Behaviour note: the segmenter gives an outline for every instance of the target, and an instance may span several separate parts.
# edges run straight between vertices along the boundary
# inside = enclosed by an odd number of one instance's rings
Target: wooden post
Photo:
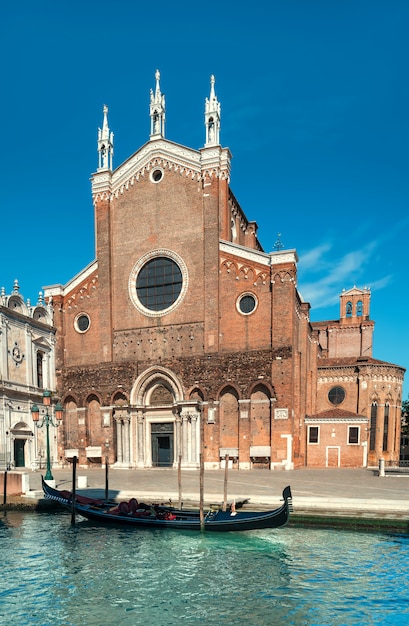
[[[202,532],[205,530],[204,513],[204,448],[205,450],[204,441],[204,416],[203,407],[200,402],[198,406],[200,414],[200,450],[199,457],[200,479],[200,485],[199,508],[200,529]]]
[[[7,501],[7,470],[5,470],[4,473],[4,487],[3,500],[3,504],[5,505]]]
[[[200,460],[200,486],[199,507],[200,529],[203,533],[205,527],[204,520],[204,468],[203,455],[201,452],[199,456]]]
[[[178,462],[178,495],[179,493],[178,502],[178,508],[181,509],[182,507],[182,490],[181,471],[181,467],[182,455],[179,455]]]
[[[75,523],[75,519],[76,497],[76,471],[77,457],[75,456],[73,457],[72,476],[72,488],[71,499],[72,497],[71,504],[71,524],[74,525]]]
[[[227,496],[228,476],[228,470],[229,454],[225,454],[225,463],[224,484],[224,495],[222,511],[226,511],[227,507]]]
[[[108,502],[109,498],[109,484],[108,475],[109,469],[108,458],[106,455],[105,460],[105,502]]]

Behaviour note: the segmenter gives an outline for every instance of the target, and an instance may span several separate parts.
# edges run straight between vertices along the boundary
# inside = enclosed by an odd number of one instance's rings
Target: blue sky
[[[409,83],[406,70],[409,57],[409,2],[402,0],[269,0],[237,8],[236,2],[202,3],[87,0],[27,1],[3,3],[0,16],[0,45],[2,96],[0,100],[2,197],[1,208],[0,284],[9,293],[17,277],[23,296],[35,301],[41,286],[66,282],[94,259],[94,222],[89,179],[97,167],[97,129],[102,123],[102,106],[108,104],[110,129],[115,133],[115,168],[149,139],[149,89],[154,87],[154,70],[161,70],[161,87],[166,97],[166,138],[197,149],[204,145],[204,100],[209,94],[209,75],[216,76],[216,92],[222,108],[221,143],[233,153],[231,188],[249,219],[258,221],[260,241],[267,252],[273,249],[279,231],[285,248],[296,248],[299,256],[298,285],[303,298],[311,303],[311,320],[338,319],[340,294],[343,288],[371,286],[372,293],[371,318],[376,321],[373,357],[409,367],[408,210]],[[403,397],[408,395],[408,373]]]

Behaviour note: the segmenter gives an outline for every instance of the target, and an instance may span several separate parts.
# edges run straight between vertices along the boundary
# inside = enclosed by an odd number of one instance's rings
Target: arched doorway
[[[33,433],[25,422],[18,422],[11,431],[11,435],[13,439],[13,462],[15,467],[25,467],[29,465],[31,461],[30,456],[30,451],[27,450],[27,441],[32,442],[33,438]]]
[[[131,406],[135,407],[132,411],[132,420],[135,425],[136,436],[134,441],[133,456],[136,460],[137,467],[175,467],[181,458],[182,467],[198,468],[199,460],[200,436],[200,414],[198,410],[198,403],[196,399],[188,400],[184,398],[182,386],[175,374],[166,368],[154,367],[144,372],[135,383],[134,387],[131,393]]]

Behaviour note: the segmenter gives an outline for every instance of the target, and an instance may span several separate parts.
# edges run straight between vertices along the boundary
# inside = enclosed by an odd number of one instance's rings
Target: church
[[[168,140],[165,134],[165,100],[158,70],[150,97],[150,132],[148,141],[118,167],[113,170],[113,132],[109,129],[108,108],[104,106],[102,128],[97,132],[98,168],[92,176],[92,195],[95,214],[95,260],[65,285],[46,286],[44,296],[54,310],[56,385],[64,410],[63,427],[58,429],[58,457],[68,463],[76,455],[83,466],[108,462],[118,468],[172,467],[198,468],[202,459],[206,469],[223,467],[226,462],[235,469],[291,469],[308,466],[360,467],[377,463],[380,457],[399,461],[400,409],[404,368],[374,360],[371,352],[373,324],[369,317],[370,291],[355,289],[341,296],[341,319],[331,322],[310,323],[310,304],[303,300],[297,288],[297,254],[295,250],[264,251],[258,239],[256,222],[249,220],[230,187],[231,152],[220,144],[221,109],[212,75],[204,109],[204,146],[197,150]]]

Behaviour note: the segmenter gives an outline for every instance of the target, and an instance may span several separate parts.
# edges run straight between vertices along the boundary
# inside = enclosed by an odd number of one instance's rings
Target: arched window
[[[357,303],[356,308],[356,314],[359,318],[360,317],[363,315],[363,304],[361,300],[360,299]]]
[[[377,416],[377,404],[373,403],[371,407],[370,428],[370,444],[369,448],[371,452],[375,450],[376,438]]]
[[[385,404],[384,411],[384,421],[383,442],[383,450],[384,452],[388,450],[388,442],[389,420],[389,404]]]
[[[44,387],[43,380],[43,363],[44,353],[39,351],[40,352],[37,352],[36,362],[37,382],[37,387],[42,388]]]
[[[351,317],[352,315],[353,310],[352,303],[351,301],[348,301],[346,305],[346,317]]]

